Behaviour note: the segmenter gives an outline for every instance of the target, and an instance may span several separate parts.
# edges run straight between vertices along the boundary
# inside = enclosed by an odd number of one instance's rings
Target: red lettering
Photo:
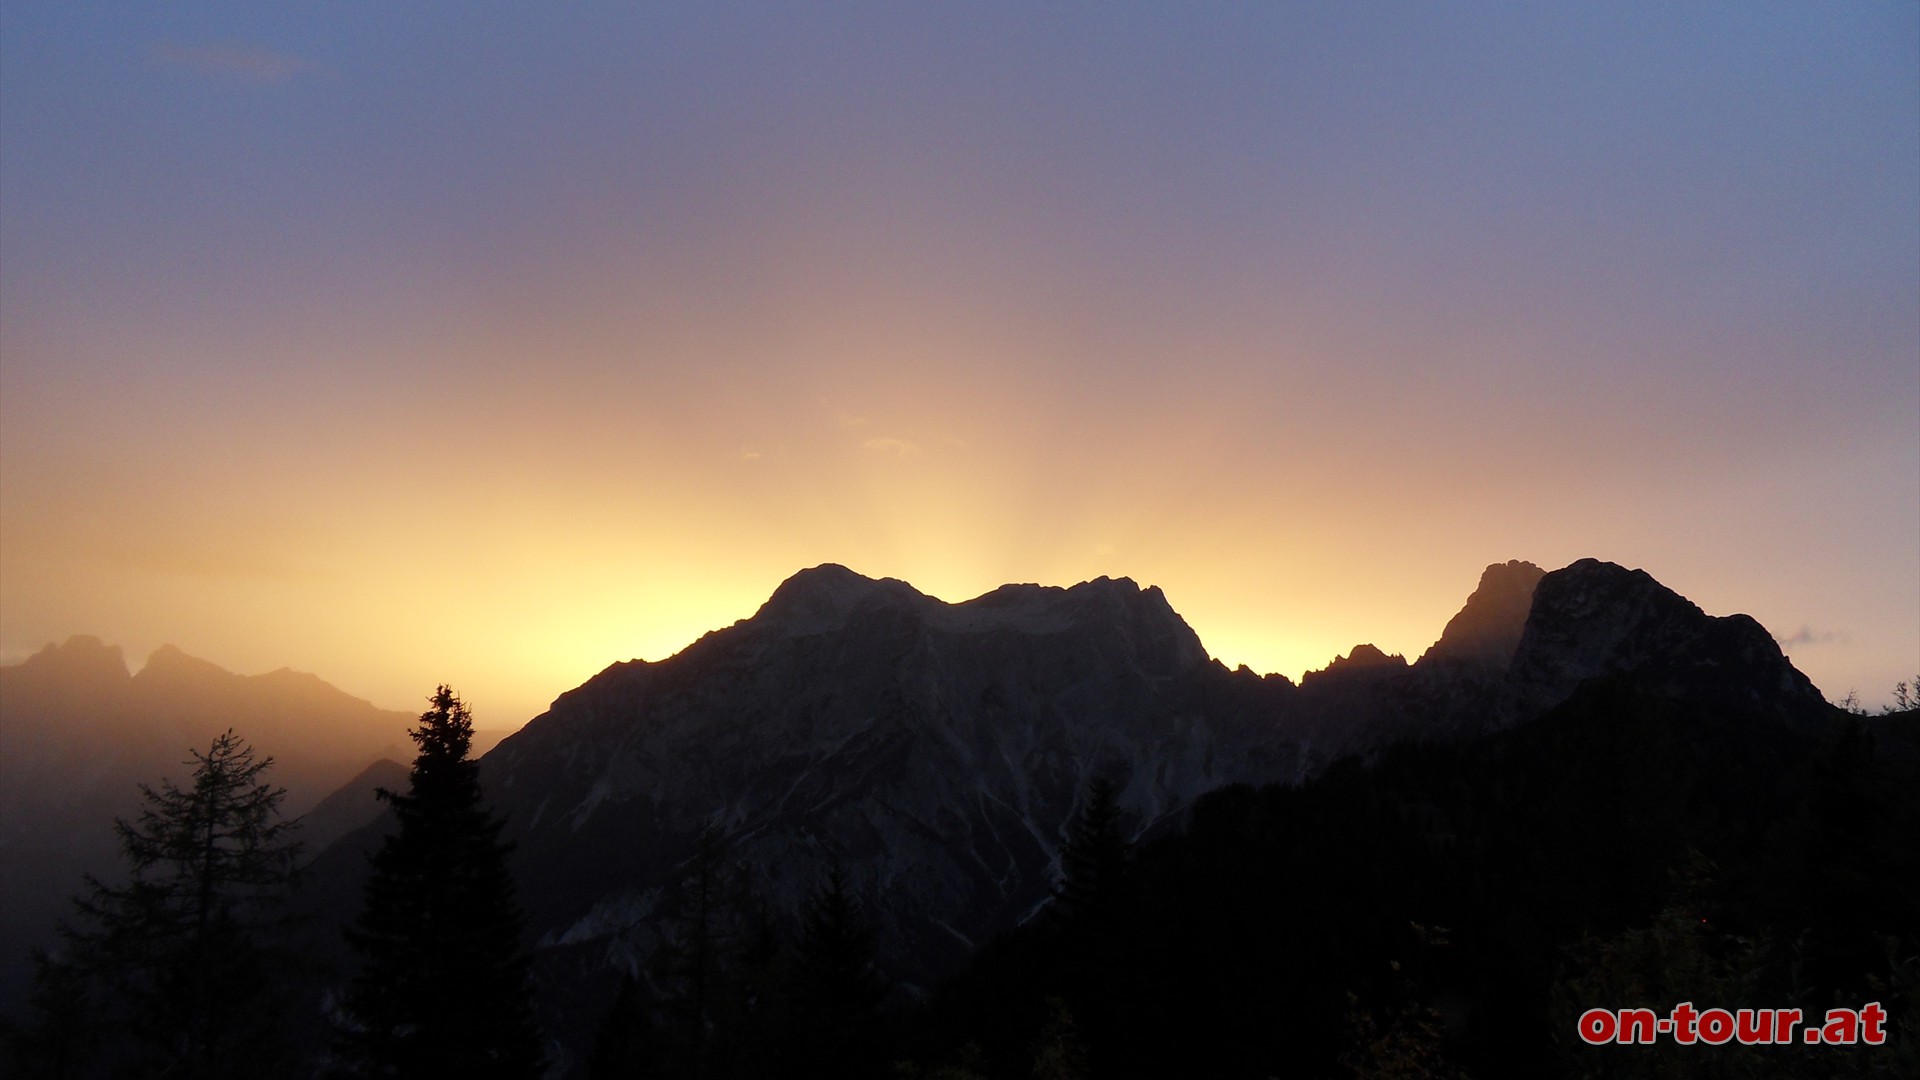
[[[1797,1032],[1805,1045],[1885,1045],[1887,1036],[1888,1013],[1881,1002],[1868,1002],[1856,1010],[1839,1006],[1826,1010],[1823,1020],[1809,1021],[1799,1008],[1696,1008],[1691,1001],[1677,1003],[1664,1017],[1649,1008],[1590,1008],[1579,1015],[1575,1031],[1586,1044],[1653,1045],[1669,1034],[1676,1044],[1721,1046],[1737,1039],[1740,1045],[1793,1044]]]
[[[1629,1043],[1650,1044],[1656,1041],[1657,1021],[1655,1013],[1649,1008],[1621,1010],[1618,1015],[1619,1029],[1616,1038],[1620,1043]]]
[[[1577,1022],[1577,1030],[1583,1040],[1589,1044],[1598,1045],[1610,1042],[1614,1039],[1617,1032],[1617,1024],[1613,1013],[1609,1010],[1601,1008],[1592,1008],[1583,1013]]]
[[[1690,1002],[1681,1002],[1674,1007],[1671,1014],[1674,1030],[1674,1039],[1678,1044],[1689,1045],[1696,1041],[1695,1027],[1697,1015]]]
[[[1865,1005],[1860,1011],[1863,1028],[1862,1041],[1869,1045],[1883,1045],[1886,1037],[1884,1026],[1887,1014],[1879,1002],[1872,1002]]]

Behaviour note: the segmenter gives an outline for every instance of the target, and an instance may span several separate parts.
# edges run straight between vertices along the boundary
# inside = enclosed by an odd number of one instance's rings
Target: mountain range
[[[618,662],[569,692],[481,759],[482,784],[507,824],[549,1026],[578,1052],[609,989],[624,976],[644,983],[690,861],[703,845],[721,850],[757,903],[790,924],[831,870],[840,869],[874,924],[877,962],[901,999],[924,998],[998,936],[1034,920],[1061,874],[1063,843],[1096,778],[1113,785],[1130,839],[1142,842],[1184,830],[1198,801],[1229,785],[1302,785],[1342,761],[1367,761],[1391,749],[1464,744],[1530,725],[1597,684],[1622,684],[1675,708],[1706,707],[1788,733],[1819,734],[1839,715],[1758,623],[1744,615],[1710,616],[1642,571],[1587,559],[1549,573],[1525,561],[1493,564],[1435,643],[1413,662],[1362,643],[1297,682],[1215,662],[1158,588],[1103,577],[1070,588],[1011,584],[958,604],[830,563],[794,574],[752,615],[659,662]],[[382,711],[301,674],[238,677],[168,649],[130,676],[117,649],[80,637],[0,672],[0,848],[22,878],[74,880],[71,837],[128,806],[135,781],[151,782],[212,733],[231,725],[281,762],[293,809],[312,809],[307,904],[319,912],[322,939],[354,914],[367,853],[383,830],[373,789],[401,785],[407,715]]]
[[[1523,724],[1567,700],[1584,681],[1622,675],[1672,700],[1739,704],[1790,726],[1816,728],[1835,711],[1750,617],[1711,617],[1643,572],[1589,559],[1550,573],[1523,561],[1493,565],[1435,644],[1413,664],[1363,643],[1297,684],[1214,662],[1159,589],[1108,577],[1065,588],[1011,584],[965,603],[947,604],[894,579],[869,579],[835,564],[803,571],[786,581],[752,618],[710,634],[666,661],[617,663],[561,698],[483,760],[483,780],[515,843],[533,931],[541,946],[632,972],[658,942],[657,913],[702,834],[712,830],[774,910],[796,911],[830,867],[847,867],[877,925],[880,962],[915,993],[958,967],[992,936],[1030,918],[1051,894],[1066,828],[1096,776],[1113,781],[1137,838],[1174,825],[1202,794],[1228,784],[1299,783],[1339,759],[1403,742],[1458,740]]]

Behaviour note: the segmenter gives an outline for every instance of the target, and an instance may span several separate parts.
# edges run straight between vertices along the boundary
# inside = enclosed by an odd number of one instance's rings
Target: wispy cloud
[[[235,44],[194,46],[163,43],[154,47],[153,54],[162,63],[186,68],[202,76],[266,84],[281,83],[314,68],[314,64],[304,58],[263,48]]]
[[[920,446],[908,440],[887,436],[876,436],[865,440],[862,444],[863,449],[871,453],[903,459],[920,455],[921,451]]]
[[[1846,635],[1832,631],[1815,631],[1811,627],[1803,625],[1797,632],[1789,636],[1778,639],[1779,644],[1784,648],[1799,646],[1833,644],[1844,644],[1847,640]]]

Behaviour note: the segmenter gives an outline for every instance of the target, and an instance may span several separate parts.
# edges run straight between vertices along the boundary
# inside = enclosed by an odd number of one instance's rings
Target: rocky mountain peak
[[[660,914],[698,837],[715,832],[772,909],[796,912],[831,865],[875,867],[865,896],[883,966],[910,984],[955,967],[985,940],[1035,915],[1056,880],[1066,828],[1094,776],[1114,780],[1122,807],[1147,832],[1175,824],[1204,792],[1233,783],[1301,782],[1339,759],[1410,739],[1450,741],[1538,719],[1594,676],[1618,675],[1649,694],[1770,705],[1805,682],[1749,618],[1712,619],[1644,574],[1588,559],[1551,575],[1526,562],[1494,563],[1420,666],[1365,642],[1295,686],[1215,665],[1160,589],[1105,576],[1066,587],[1014,583],[950,605],[902,583],[827,563],[793,575],[752,616],[661,662],[617,664],[570,692],[482,761],[483,778],[515,841],[531,927],[544,948],[632,974],[666,927]]]
[[[1078,584],[1069,588],[1069,592],[1081,591],[1091,593],[1102,593],[1120,595],[1136,595],[1144,591],[1132,578],[1124,576],[1113,578],[1104,575]],[[1158,592],[1157,587],[1152,587],[1152,591]]]
[[[527,872],[556,886],[529,894],[530,914],[556,942],[578,942],[667,886],[691,839],[718,827],[743,861],[763,869],[759,888],[795,910],[824,866],[887,865],[904,880],[939,883],[876,908],[882,947],[897,962],[952,964],[986,937],[1031,914],[1048,894],[1063,826],[1095,772],[1115,776],[1139,827],[1173,818],[1206,789],[1293,767],[1271,761],[1270,721],[1245,704],[1218,710],[1204,707],[1209,660],[1201,643],[1160,591],[1124,578],[1099,578],[1067,587],[1015,584],[951,605],[905,585],[826,564],[794,575],[752,617],[656,664],[614,666],[567,695],[482,762],[490,790],[516,830]],[[644,873],[602,892],[602,873],[580,865],[582,836],[626,838],[624,863],[645,864]]]
[[[1407,661],[1400,654],[1388,654],[1371,643],[1356,644],[1346,655],[1336,657],[1323,669],[1306,672],[1301,681],[1302,688],[1313,686],[1324,691],[1330,685],[1344,685],[1353,677],[1386,674],[1407,669]]]
[[[1789,663],[1774,639],[1757,621],[1743,614],[1713,617],[1642,570],[1585,558],[1541,578],[1509,672],[1521,713],[1565,700],[1583,680],[1631,673],[1650,689],[1684,699],[1759,705],[1794,720],[1812,722],[1832,711],[1811,681]]]
[[[175,646],[169,644],[160,647],[150,654],[145,664],[135,678],[143,683],[162,681],[178,685],[220,683],[234,680],[239,677],[211,662],[191,656]]]
[[[1328,670],[1348,670],[1391,665],[1404,665],[1404,658],[1398,655],[1390,656],[1371,643],[1363,643],[1355,645],[1346,656],[1336,658],[1329,666]]]
[[[1032,584],[1007,584],[973,599],[951,604],[923,594],[906,582],[891,578],[871,579],[843,566],[829,563],[801,571],[784,581],[760,609],[737,628],[789,637],[831,636],[861,625],[896,638],[910,627],[948,635],[973,635],[986,633],[1049,634],[1083,630],[1123,641],[1123,650],[1162,672],[1182,671],[1207,663],[1209,658],[1197,635],[1174,610],[1159,587],[1142,587],[1130,578],[1100,577],[1065,588]]]
[[[1124,637],[1137,657],[1150,658],[1157,668],[1184,671],[1209,662],[1209,656],[1196,633],[1174,609],[1158,586],[1141,587],[1129,577],[1109,578],[1104,576],[1053,592],[1058,597],[1057,612],[1072,623],[1107,629]]]
[[[784,581],[754,616],[753,622],[792,634],[816,634],[829,632],[845,626],[853,613],[864,605],[891,601],[909,603],[927,598],[905,582],[889,578],[871,579],[839,564],[827,563],[798,572]]]
[[[61,644],[49,644],[15,667],[22,673],[40,680],[67,682],[96,682],[108,684],[124,683],[130,676],[122,650],[118,645],[106,645],[100,638],[90,635],[73,635]]]
[[[1477,586],[1462,609],[1447,623],[1438,641],[1423,654],[1419,662],[1458,663],[1503,673],[1514,657],[1532,607],[1535,590],[1545,571],[1530,562],[1516,560],[1489,565],[1483,572]]]
[[[1067,598],[1083,605],[1102,608],[1111,612],[1125,612],[1158,617],[1163,613],[1172,614],[1172,608],[1159,588],[1154,585],[1143,589],[1129,577],[1111,578],[1103,576],[1071,586],[1064,592]]]

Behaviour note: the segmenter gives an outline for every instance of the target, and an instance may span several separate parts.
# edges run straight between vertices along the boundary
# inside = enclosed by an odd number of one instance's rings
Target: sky
[[[244,674],[293,666],[384,706],[417,711],[438,682],[456,686],[483,727],[514,727],[614,660],[662,658],[753,611],[793,571],[831,561],[956,602],[1018,580],[1064,585],[1106,574],[1159,585],[1217,658],[1295,677],[1364,641],[1417,657],[1495,560],[1528,559],[1551,569],[1589,555],[1643,569],[1714,614],[1753,614],[1827,695],[1878,704],[1920,669],[1920,9],[1912,4],[1101,4],[349,3],[143,5],[12,0],[0,9],[0,660],[87,632],[142,656],[165,642]]]

